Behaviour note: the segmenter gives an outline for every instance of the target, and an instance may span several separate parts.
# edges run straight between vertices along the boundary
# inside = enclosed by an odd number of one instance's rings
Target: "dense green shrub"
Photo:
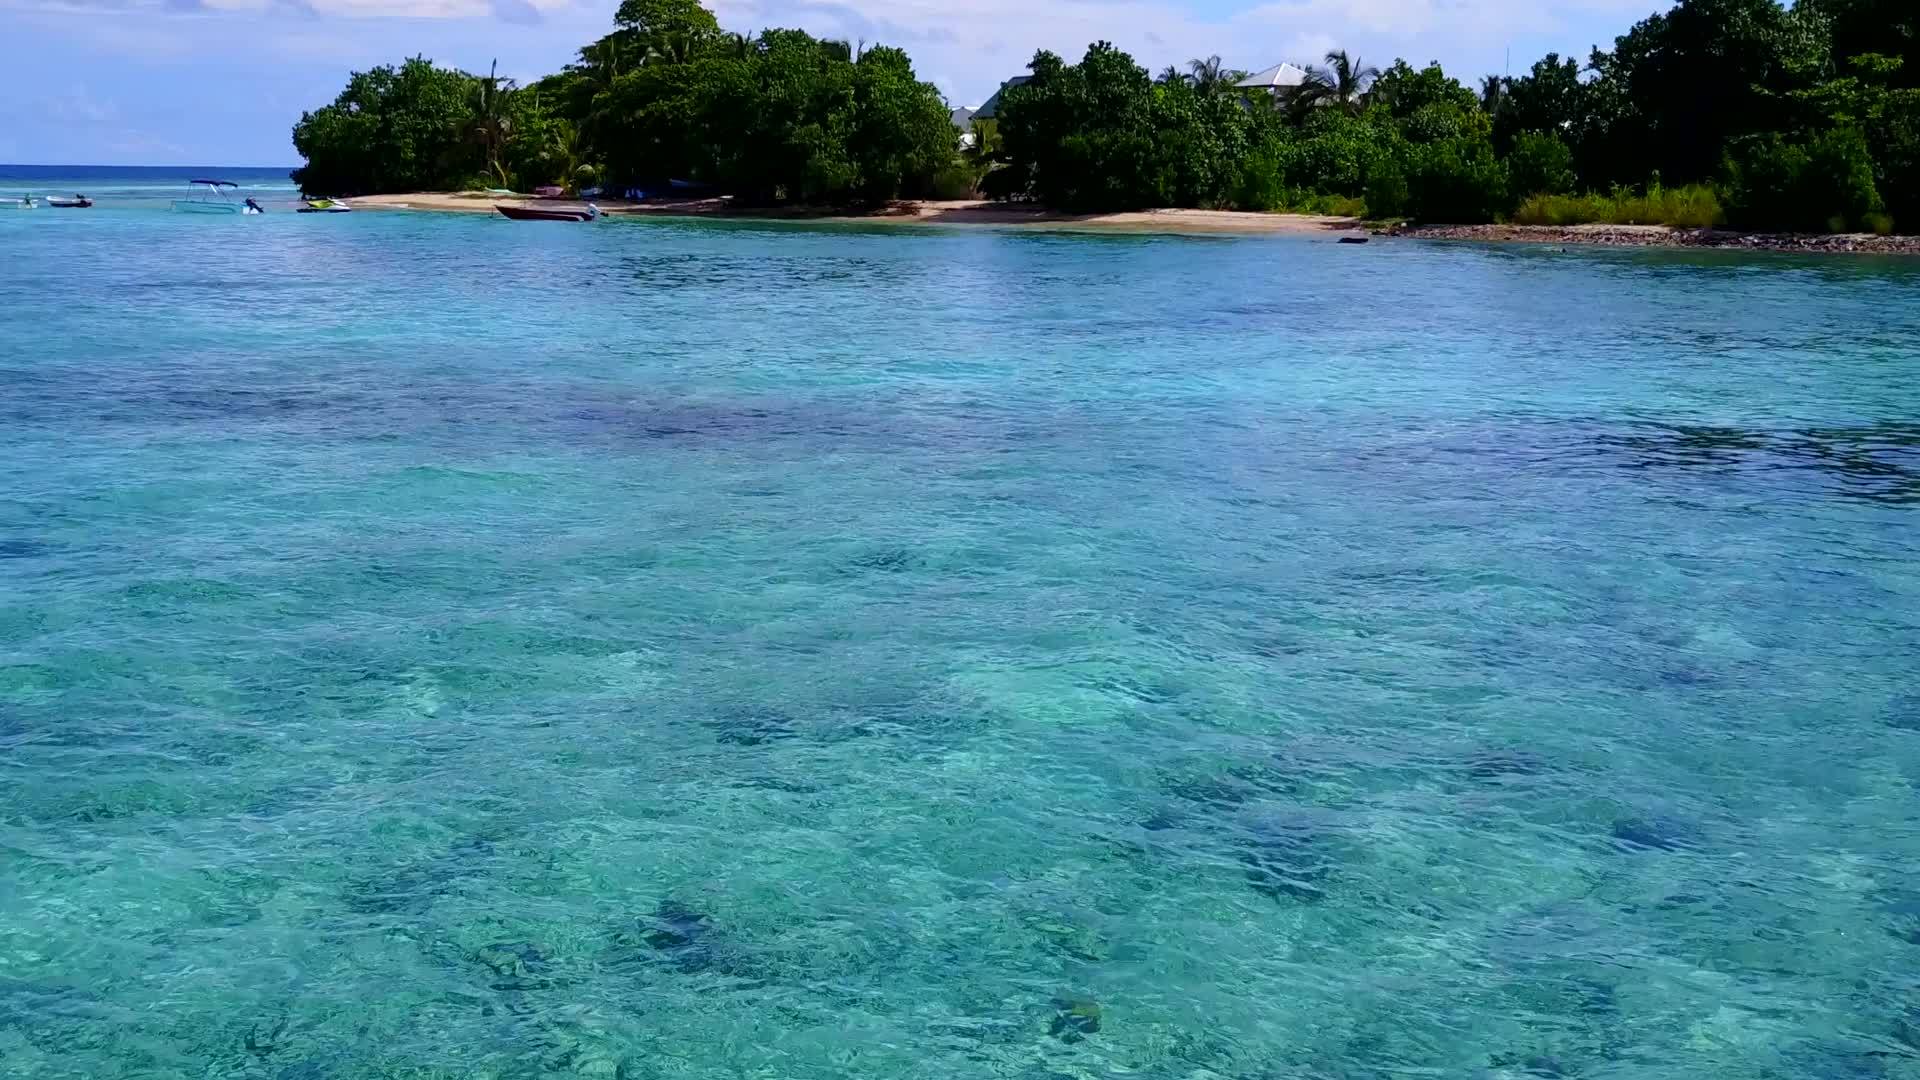
[[[1321,109],[1303,127],[1303,137],[1298,144],[1294,169],[1289,175],[1290,184],[1332,194],[1357,195],[1363,192],[1368,171],[1375,161],[1390,151],[1391,135],[1368,120],[1352,117],[1334,109]]]
[[[1397,218],[1406,216],[1410,210],[1410,195],[1406,167],[1398,156],[1388,156],[1377,162],[1368,175],[1365,191],[1365,201],[1368,213],[1375,218]]]
[[[1416,146],[1409,152],[1407,183],[1407,215],[1416,221],[1442,223],[1482,223],[1497,220],[1511,210],[1506,165],[1495,157],[1489,140],[1458,139]]]
[[[1286,201],[1286,175],[1290,155],[1286,146],[1276,141],[1266,141],[1254,148],[1245,159],[1233,198],[1236,207],[1243,210],[1266,211],[1280,209]]]
[[[418,56],[395,68],[390,66],[354,73],[334,103],[303,115],[293,132],[294,147],[309,163],[294,172],[293,179],[307,192],[339,195],[446,188],[456,179],[476,175],[485,169],[482,146],[474,136],[473,95],[480,80],[464,72],[441,68]]]
[[[1875,162],[1875,181],[1887,209],[1896,222],[1903,221],[1910,227],[1920,222],[1920,88],[1892,92],[1877,113],[1868,119],[1868,135]]]
[[[1864,137],[1857,128],[1837,127],[1808,138],[1794,139],[1775,132],[1736,141],[1725,162],[1727,220],[1742,227],[1806,231],[1841,231],[1866,224],[1867,216],[1883,210],[1874,180],[1873,162]]]
[[[956,161],[933,174],[927,181],[923,190],[913,193],[937,200],[961,200],[979,197],[979,178],[973,168],[961,162]]]
[[[1402,134],[1408,141],[1418,143],[1438,142],[1464,137],[1472,133],[1472,125],[1469,119],[1470,113],[1451,103],[1434,103],[1422,107],[1403,120],[1400,126]]]
[[[1042,51],[1033,58],[1030,81],[1004,90],[996,119],[1009,159],[1019,165],[1027,194],[1049,205],[1080,210],[1117,210],[1159,205],[1163,181],[1155,143],[1153,85],[1145,70],[1107,42],[1092,45],[1080,63],[1069,65],[1056,55]]]
[[[1370,97],[1394,119],[1404,120],[1435,106],[1442,106],[1455,113],[1470,113],[1478,110],[1480,102],[1473,92],[1446,73],[1438,63],[1431,63],[1423,69],[1415,70],[1402,58],[1380,74],[1371,86]]]
[[[1516,137],[1507,159],[1511,191],[1516,195],[1559,194],[1572,190],[1575,185],[1572,151],[1556,136],[1537,133],[1524,133]]]

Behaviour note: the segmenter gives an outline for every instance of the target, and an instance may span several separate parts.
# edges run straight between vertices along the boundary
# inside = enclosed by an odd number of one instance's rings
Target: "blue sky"
[[[350,71],[420,53],[444,63],[482,71],[497,57],[503,73],[528,78],[553,70],[608,26],[616,0],[0,0],[0,69],[8,73],[0,99],[0,163],[295,165],[287,132],[303,110],[330,101]],[[1583,56],[1659,6],[1663,0],[906,0],[725,0],[712,5],[727,28],[798,26],[816,33],[902,46],[956,104],[977,104],[1042,46],[1076,58],[1090,40],[1114,40],[1150,69],[1217,52],[1231,66],[1254,69],[1284,60],[1313,60],[1332,46],[1346,47],[1370,62],[1439,60],[1464,80],[1502,70],[1509,50],[1516,71],[1551,49]]]

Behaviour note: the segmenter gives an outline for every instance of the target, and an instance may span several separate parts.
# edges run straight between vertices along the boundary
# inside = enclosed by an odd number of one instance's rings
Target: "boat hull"
[[[191,200],[175,200],[172,205],[174,212],[216,215],[229,215],[240,214],[242,207],[237,204],[214,203]]]
[[[53,198],[47,200],[47,206],[54,208],[65,208],[78,209],[89,208],[94,205],[92,199],[63,199]]]
[[[495,209],[504,216],[512,220],[533,221],[591,222],[599,216],[598,210],[592,207],[576,208],[523,207],[517,206],[495,205]]]

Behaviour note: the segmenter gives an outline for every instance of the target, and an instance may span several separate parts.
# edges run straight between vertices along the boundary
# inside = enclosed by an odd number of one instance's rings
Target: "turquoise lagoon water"
[[[1428,245],[615,221],[584,228],[412,214],[211,219],[109,208],[0,218],[0,1076],[40,1078],[801,1078],[1920,1077],[1920,268],[1904,263]]]

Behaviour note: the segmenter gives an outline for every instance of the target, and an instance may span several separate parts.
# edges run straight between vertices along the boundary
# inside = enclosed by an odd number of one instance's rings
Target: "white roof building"
[[[1266,89],[1270,91],[1277,91],[1296,88],[1302,85],[1307,79],[1307,71],[1292,64],[1284,62],[1249,76],[1235,84],[1236,88],[1249,89]]]

